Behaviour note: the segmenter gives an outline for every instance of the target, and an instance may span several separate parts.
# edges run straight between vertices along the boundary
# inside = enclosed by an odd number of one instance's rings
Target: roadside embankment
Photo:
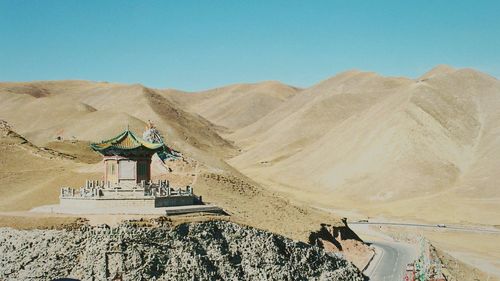
[[[324,249],[328,252],[337,253],[342,253],[346,258],[352,262],[362,271],[368,265],[375,254],[374,249],[369,246],[347,225],[347,221],[343,219],[341,224],[334,225],[322,224],[319,230],[311,233],[309,237],[309,243],[312,245],[316,245]]]

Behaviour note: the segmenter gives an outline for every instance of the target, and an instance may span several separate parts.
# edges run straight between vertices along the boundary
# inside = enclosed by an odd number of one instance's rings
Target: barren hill
[[[105,139],[117,134],[128,126],[132,129],[141,132],[145,125],[145,121],[151,120],[157,124],[159,128],[169,136],[169,143],[186,151],[196,151],[213,152],[215,147],[218,153],[228,153],[233,149],[231,144],[220,137],[209,122],[199,116],[188,113],[176,106],[168,98],[140,85],[125,85],[79,81],[16,83],[0,83],[0,97],[2,104],[0,117],[6,120],[19,132],[38,145],[43,145],[60,137],[66,139],[91,140]]]
[[[244,150],[241,154],[231,159],[230,163],[248,175],[295,197],[338,207],[370,209],[395,215],[417,216],[422,219],[466,220],[487,223],[499,223],[494,213],[499,210],[500,195],[497,187],[500,158],[500,82],[492,77],[471,69],[454,70],[448,67],[439,66],[417,80],[402,78],[382,77],[375,74],[353,71],[341,74],[302,91],[253,124],[227,136]],[[445,198],[454,198],[445,204],[435,204]],[[449,214],[450,207],[457,208],[459,213]],[[461,208],[465,204],[470,208]]]
[[[356,211],[366,216],[382,216],[434,222],[499,225],[500,197],[500,80],[475,70],[439,66],[416,79],[381,76],[375,73],[352,71],[345,72],[305,89],[299,89],[276,82],[232,85],[199,93],[151,89],[138,84],[130,85],[82,81],[48,81],[17,83],[0,83],[0,119],[8,122],[0,125],[0,219],[9,216],[9,223],[18,221],[6,212],[28,210],[37,206],[57,203],[60,186],[80,186],[86,178],[101,177],[99,159],[88,149],[88,142],[108,139],[128,127],[141,133],[147,120],[152,120],[166,137],[166,142],[200,164],[195,190],[205,201],[214,202],[229,212],[234,221],[278,233],[292,238],[305,240],[322,223],[339,223],[337,218],[314,207]]]
[[[154,90],[143,86],[80,81],[57,81],[22,83],[0,83],[0,117],[12,124],[14,129],[36,145],[62,148],[53,144],[56,137],[86,141],[100,140],[111,136],[129,125],[132,129],[140,132],[148,119],[153,120],[165,135],[169,144],[204,163],[209,171],[201,177],[200,186],[212,186],[213,199],[232,204],[240,191],[238,183],[260,184],[273,192],[278,191],[296,201],[318,204],[327,207],[358,209],[370,214],[383,214],[432,220],[465,221],[499,224],[496,214],[500,209],[500,197],[498,187],[500,164],[500,81],[475,70],[439,66],[417,79],[384,76],[356,70],[345,72],[305,89],[298,89],[276,82],[232,85],[199,93],[190,93],[174,90]],[[235,190],[220,188],[217,183],[221,179]],[[224,171],[222,175],[214,175],[213,171]]]
[[[188,110],[199,114],[217,125],[233,130],[245,127],[255,122],[298,93],[300,89],[274,81],[269,81],[265,82],[252,84],[238,84],[214,89],[198,93],[185,94],[176,96],[179,101],[186,106]]]
[[[265,189],[227,164],[224,159],[238,153],[233,144],[219,135],[218,127],[197,114],[186,111],[180,106],[173,93],[154,90],[138,85],[122,85],[98,82],[76,81],[44,81],[27,83],[0,83],[0,118],[9,122],[8,134],[0,136],[0,212],[25,211],[37,206],[58,203],[59,188],[66,186],[80,187],[87,179],[100,179],[102,175],[100,163],[88,146],[88,141],[100,141],[114,136],[129,126],[131,130],[141,133],[148,119],[152,120],[164,135],[168,144],[201,164],[195,191],[207,201],[216,203],[230,213],[235,221],[280,233],[296,239],[305,239],[321,222],[336,221],[335,217],[298,204],[293,204],[285,198]],[[38,156],[49,153],[46,158]]]
[[[73,156],[64,154],[48,149],[43,149],[36,146],[12,130],[10,126],[4,121],[0,120],[0,212],[24,209],[46,204],[50,204],[58,200],[59,192],[59,187],[66,185],[75,185],[80,183],[87,177],[93,176],[92,172],[77,172],[73,170],[78,165]]]

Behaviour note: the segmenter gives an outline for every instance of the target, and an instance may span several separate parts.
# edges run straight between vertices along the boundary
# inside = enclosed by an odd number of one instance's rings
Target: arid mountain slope
[[[76,185],[87,179],[96,175],[90,171],[74,171],[80,166],[74,161],[74,157],[48,149],[42,149],[33,145],[27,140],[13,131],[7,123],[0,119],[0,212],[15,210],[23,210],[45,204],[51,204],[58,200],[60,186]]]
[[[201,153],[226,154],[234,150],[231,144],[219,136],[210,123],[198,115],[185,112],[177,106],[168,98],[140,85],[124,85],[78,81],[61,81],[59,82],[10,83],[0,83],[0,100],[2,104],[0,112],[0,117],[7,121],[19,132],[38,145],[44,145],[59,136],[65,139],[74,139],[90,141],[94,141],[111,137],[122,131],[128,126],[135,131],[142,132],[147,120],[155,122],[161,131],[165,132],[171,145],[188,153],[197,154]]]
[[[439,66],[417,79],[383,77],[376,74],[358,71],[345,72],[306,89],[300,90],[275,82],[235,85],[199,93],[189,93],[173,90],[154,90],[138,85],[123,85],[77,81],[18,83],[0,83],[0,116],[35,145],[50,146],[57,136],[85,141],[94,141],[109,137],[128,126],[140,132],[148,119],[153,120],[174,147],[204,163],[210,171],[198,182],[205,193],[218,184],[213,179],[223,179],[227,182],[255,181],[266,187],[283,192],[291,198],[330,207],[358,209],[371,213],[427,218],[472,221],[499,224],[494,214],[500,210],[500,196],[498,188],[500,162],[500,81],[476,70]],[[238,189],[231,191],[218,186],[211,191],[220,195],[213,198],[231,204]],[[214,176],[214,171],[223,171],[221,176]],[[458,210],[451,214],[446,210]]]
[[[60,186],[79,186],[88,178],[102,177],[101,168],[86,143],[112,137],[127,127],[141,133],[148,119],[155,122],[169,144],[200,164],[195,190],[205,201],[214,202],[229,212],[232,220],[303,240],[322,223],[339,223],[337,218],[314,207],[350,210],[349,216],[370,216],[445,223],[500,225],[500,188],[500,81],[479,71],[439,66],[416,79],[389,77],[358,71],[345,72],[305,89],[300,90],[275,82],[235,85],[199,93],[150,89],[143,86],[80,81],[57,81],[22,83],[0,83],[0,118],[10,123],[12,127],[2,126],[0,138],[0,212],[28,210],[36,206],[57,203]],[[11,221],[18,221],[12,215],[1,213]]]
[[[272,161],[277,158],[282,159],[286,158],[305,148],[310,143],[316,140],[331,128],[368,107],[376,101],[398,91],[399,83],[406,83],[407,79],[373,79],[379,77],[375,74],[351,71],[324,81],[312,87],[305,90],[258,121],[244,129],[236,131],[230,138],[236,140],[247,152],[235,159],[234,163],[252,163],[251,158],[263,158],[253,162]]]
[[[255,122],[298,93],[299,89],[274,81],[251,84],[238,84],[214,89],[203,92],[197,93],[174,95],[180,103],[187,107],[188,110],[199,114],[213,123],[226,128],[233,130],[245,127]]]
[[[345,207],[367,206],[364,202],[370,202],[370,207],[387,206],[387,202],[406,202],[421,199],[414,208],[408,207],[410,213],[421,207],[430,212],[437,208],[426,208],[450,195],[463,205],[461,200],[474,198],[476,202],[468,202],[476,212],[465,219],[492,223],[496,218],[483,216],[482,211],[493,212],[494,198],[498,201],[500,196],[496,183],[500,180],[496,171],[500,170],[500,141],[499,137],[500,117],[500,83],[497,79],[470,69],[455,70],[440,66],[416,80],[381,77],[373,73],[351,72],[344,73],[303,91],[248,127],[236,131],[228,137],[244,149],[241,154],[231,159],[230,163],[251,177],[269,186],[276,186],[292,195],[318,202],[339,204]],[[479,212],[478,208],[484,203],[489,207]]]
[[[276,232],[297,239],[306,240],[309,232],[317,228],[320,223],[337,220],[329,214],[296,204],[263,188],[225,163],[224,159],[233,155],[237,152],[231,143],[218,135],[217,127],[199,115],[188,112],[181,107],[172,94],[149,89],[139,85],[123,85],[79,81],[0,83],[0,118],[13,125],[9,132],[18,132],[34,151],[45,151],[42,147],[48,147],[68,154],[65,159],[41,158],[24,149],[22,144],[6,145],[12,140],[2,138],[0,145],[0,193],[2,194],[0,212],[25,211],[37,206],[57,203],[61,186],[79,187],[88,179],[102,179],[101,164],[95,162],[95,156],[84,142],[99,141],[116,135],[129,125],[131,130],[141,134],[148,119],[152,120],[164,135],[168,144],[200,163],[199,176],[195,186],[195,192],[209,202],[215,203],[227,210],[235,221]]]

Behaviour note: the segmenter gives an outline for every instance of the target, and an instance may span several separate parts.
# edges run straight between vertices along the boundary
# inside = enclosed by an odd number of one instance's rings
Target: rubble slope
[[[115,228],[84,226],[75,230],[38,230],[26,231],[0,228],[0,251],[4,253],[0,259],[0,280],[22,280],[64,278],[75,278],[81,280],[105,280],[120,275],[125,280],[215,280],[363,280],[363,276],[355,266],[338,255],[328,254],[319,248],[291,240],[281,236],[229,222],[219,221],[211,221],[200,223],[182,224],[176,227],[160,226],[152,228],[123,224]]]

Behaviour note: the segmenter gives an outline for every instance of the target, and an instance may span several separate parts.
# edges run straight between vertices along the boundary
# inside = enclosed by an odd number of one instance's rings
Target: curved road
[[[441,231],[482,233],[495,234],[500,235],[500,229],[492,226],[474,225],[436,224],[428,224],[416,222],[387,221],[383,219],[379,221],[348,221],[349,226],[358,234],[364,233],[376,239],[381,238],[372,244],[376,250],[376,254],[368,266],[363,272],[367,276],[372,280],[377,281],[401,281],[403,279],[407,264],[415,261],[418,255],[417,249],[409,244],[401,242],[393,242],[392,238],[376,230],[371,230],[369,226],[389,226],[402,227],[429,228],[440,229]],[[359,214],[342,210],[319,208],[318,209],[336,214],[343,212],[346,218],[352,214],[359,217]]]
[[[416,249],[407,243],[399,242],[388,242],[387,238],[382,237],[382,240],[372,243],[376,250],[376,255],[365,271],[364,274],[374,281],[399,281],[403,280],[406,264],[412,262],[416,259],[417,253]],[[453,231],[496,234],[500,234],[500,230],[494,227],[470,225],[455,225],[433,224],[410,223],[400,222],[373,222],[359,221],[349,223],[353,229],[360,228],[360,232],[367,231],[367,227],[376,225],[381,226],[409,227],[422,228],[438,228],[442,231]],[[376,231],[368,231],[372,236]]]
[[[376,250],[376,255],[368,267],[364,272],[372,281],[402,281],[403,279],[407,264],[412,262],[416,259],[417,253],[415,248],[408,244],[400,242],[385,242],[378,241],[372,243]]]

